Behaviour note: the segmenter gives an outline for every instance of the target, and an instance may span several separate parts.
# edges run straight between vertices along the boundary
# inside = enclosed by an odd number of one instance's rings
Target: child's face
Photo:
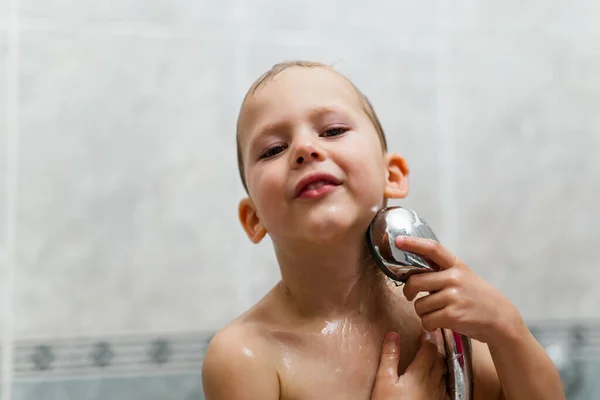
[[[382,204],[385,193],[390,197],[402,197],[405,193],[397,187],[391,187],[392,195],[388,193],[393,180],[399,171],[402,179],[406,173],[403,160],[385,154],[375,128],[362,108],[356,92],[348,82],[334,72],[323,68],[291,67],[262,84],[254,94],[249,96],[242,107],[239,125],[239,139],[245,167],[245,176],[250,197],[240,204],[240,218],[251,238],[253,233],[269,233],[273,240],[284,239],[320,240],[355,229],[364,233],[375,212]],[[302,180],[316,173],[323,173],[329,176],[302,190]]]

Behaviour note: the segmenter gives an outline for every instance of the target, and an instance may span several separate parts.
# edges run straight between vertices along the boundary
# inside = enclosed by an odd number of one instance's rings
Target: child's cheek
[[[280,199],[284,197],[285,193],[285,185],[279,169],[275,168],[268,169],[264,168],[256,171],[253,179],[254,187],[256,188],[255,199],[262,205],[269,203],[273,203],[276,199]]]
[[[367,169],[372,172],[376,170],[381,170],[383,167],[383,157],[381,146],[370,137],[369,133],[357,133],[353,137],[346,150],[346,156],[347,160],[352,162],[352,164],[358,166],[363,169]]]
[[[382,160],[381,154],[373,151],[367,146],[363,144],[357,144],[357,147],[363,146],[363,150],[352,150],[346,158],[345,167],[346,173],[355,190],[370,191],[379,191],[383,194],[385,179],[385,169]]]

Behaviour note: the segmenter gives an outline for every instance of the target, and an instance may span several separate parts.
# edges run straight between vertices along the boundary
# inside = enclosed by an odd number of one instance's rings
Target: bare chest
[[[382,341],[386,332],[393,330],[401,335],[401,358],[399,369],[400,374],[412,360],[418,349],[421,330],[420,325],[410,324],[392,327],[383,324],[379,326],[372,326],[367,329],[341,329],[330,334],[310,334],[281,340],[278,347],[280,363],[278,367],[281,384],[281,399],[316,399],[332,400],[339,399],[369,399],[370,397],[380,359]]]

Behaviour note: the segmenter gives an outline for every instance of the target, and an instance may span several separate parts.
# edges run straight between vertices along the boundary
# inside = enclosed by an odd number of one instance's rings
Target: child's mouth
[[[336,189],[338,185],[327,181],[321,180],[316,182],[311,183],[304,187],[299,193],[298,198],[313,199],[322,197],[330,193]]]
[[[309,174],[305,176],[297,183],[294,195],[294,198],[318,198],[332,192],[338,186],[343,182],[333,175],[323,172],[314,172],[316,173]]]

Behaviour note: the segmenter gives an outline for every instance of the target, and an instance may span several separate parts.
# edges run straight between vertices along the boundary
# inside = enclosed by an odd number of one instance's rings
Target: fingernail
[[[398,334],[394,332],[391,332],[386,335],[385,340],[388,343],[397,343],[399,340],[399,336]]]

